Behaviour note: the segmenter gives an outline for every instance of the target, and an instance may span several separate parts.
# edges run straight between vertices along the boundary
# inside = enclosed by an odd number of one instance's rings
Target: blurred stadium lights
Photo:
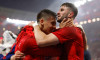
[[[87,24],[87,21],[82,22],[85,24]]]
[[[83,23],[81,20],[80,24],[82,25]]]
[[[91,0],[86,0],[89,1],[93,1]]]
[[[97,21],[100,21],[100,18],[97,18]]]
[[[8,18],[5,20],[9,23],[12,23],[17,25],[22,24],[22,25],[26,25],[32,21],[27,21],[16,19],[12,19]],[[36,22],[36,21],[35,20],[35,22]]]
[[[5,20],[9,23],[12,23],[16,25],[22,25],[20,24],[25,25],[26,25],[30,23],[32,21],[27,21],[16,19],[12,19],[8,18]],[[93,18],[93,19],[86,21],[75,22],[76,26],[78,24],[82,24],[80,25],[90,23],[98,21],[100,21],[100,18]],[[19,26],[18,29],[20,29]],[[35,20],[35,22],[36,22],[36,21]]]
[[[74,1],[74,5],[77,7],[81,7],[79,6],[86,4],[84,3],[89,2],[93,0],[80,0],[75,2]]]
[[[96,21],[95,17],[93,20],[92,18],[92,22],[95,22]]]
[[[91,20],[88,20],[88,23],[91,23]]]
[[[5,28],[3,28],[3,31],[5,31]]]
[[[76,25],[80,24],[81,25],[89,23],[94,23],[92,22],[100,21],[100,18],[94,18],[92,19],[90,21],[90,19],[87,21],[85,21],[75,22],[75,26]]]

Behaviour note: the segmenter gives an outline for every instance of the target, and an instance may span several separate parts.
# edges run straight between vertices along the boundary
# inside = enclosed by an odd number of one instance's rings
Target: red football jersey
[[[75,27],[65,27],[63,28],[58,30],[58,31],[52,33],[56,36],[57,36],[60,42],[63,46],[63,50],[62,48],[63,52],[62,57],[59,59],[64,60],[83,60],[84,58],[83,59],[84,55],[84,51],[83,40],[82,36],[81,31],[79,28]]]

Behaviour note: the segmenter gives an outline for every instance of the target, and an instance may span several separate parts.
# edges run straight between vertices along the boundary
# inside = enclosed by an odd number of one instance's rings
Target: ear
[[[72,12],[71,11],[68,15],[68,17],[71,17],[69,18],[73,17],[74,13]]]
[[[40,19],[40,24],[43,25],[44,24],[44,20],[42,19]]]

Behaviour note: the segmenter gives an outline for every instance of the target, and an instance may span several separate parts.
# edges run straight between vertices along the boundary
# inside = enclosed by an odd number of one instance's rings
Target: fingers
[[[70,18],[69,17],[67,21],[64,22],[67,23],[72,22],[72,19]]]
[[[64,18],[62,22],[60,24],[60,28],[66,27],[70,27],[74,26],[73,21],[73,19],[71,18],[66,19],[68,18]]]
[[[20,57],[21,56],[12,55],[10,60],[20,60],[24,58],[26,56]]]
[[[17,51],[16,50],[15,55],[16,60],[17,58],[20,59],[18,58],[23,58],[24,57],[24,53],[20,52],[21,51]]]
[[[67,23],[73,20],[70,18],[64,18],[62,22],[60,23]]]
[[[15,54],[18,55],[23,55],[25,54],[19,51],[16,51]]]
[[[14,53],[19,53],[20,51],[19,50]]]
[[[61,23],[63,23],[68,20],[65,18],[64,18]]]
[[[70,17],[65,23],[67,27],[69,27],[74,26],[73,21]]]
[[[31,26],[36,22],[32,21],[27,25]]]

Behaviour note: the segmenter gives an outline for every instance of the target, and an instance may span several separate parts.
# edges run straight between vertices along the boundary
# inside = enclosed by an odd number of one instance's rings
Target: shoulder
[[[35,37],[29,34],[27,35],[22,39],[21,38],[21,42],[19,43],[23,43],[24,45],[28,45],[26,44],[30,45],[30,43],[32,43],[35,38]]]
[[[76,33],[77,28],[75,27],[65,27],[63,28],[58,30],[52,33],[55,34],[64,34],[64,35],[68,34],[72,34]]]

